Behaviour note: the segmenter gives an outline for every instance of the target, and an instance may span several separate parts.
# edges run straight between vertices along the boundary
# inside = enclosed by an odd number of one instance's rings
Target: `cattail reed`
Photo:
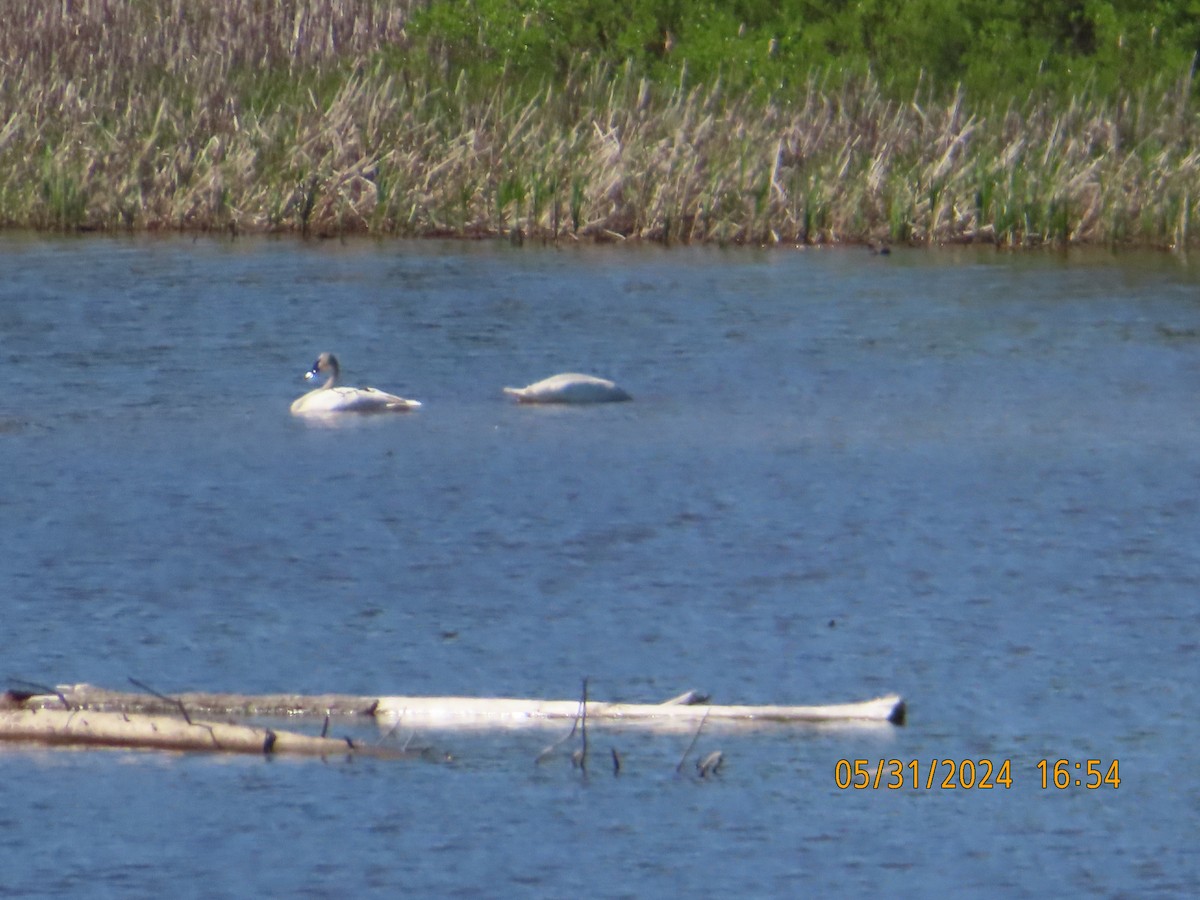
[[[109,0],[9,0],[0,21],[0,223],[42,229],[291,231],[309,234],[499,235],[550,241],[571,236],[680,242],[780,243],[989,241],[1004,245],[1110,241],[1181,247],[1192,242],[1200,188],[1200,133],[1190,83],[1111,98],[1082,94],[1048,103],[1027,98],[976,106],[962,91],[947,99],[925,90],[903,100],[891,99],[869,75],[836,83],[814,76],[799,88],[769,96],[729,94],[719,85],[651,84],[631,67],[587,64],[536,91],[512,78],[479,85],[426,59],[414,59],[404,34],[406,4],[379,0],[169,0],[124,4]]]

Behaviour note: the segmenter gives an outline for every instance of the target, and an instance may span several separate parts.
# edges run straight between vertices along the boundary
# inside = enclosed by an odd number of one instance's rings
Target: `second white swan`
[[[612,381],[594,376],[576,373],[560,373],[522,388],[504,387],[504,392],[522,403],[570,403],[574,404],[624,401],[632,399],[629,394]]]

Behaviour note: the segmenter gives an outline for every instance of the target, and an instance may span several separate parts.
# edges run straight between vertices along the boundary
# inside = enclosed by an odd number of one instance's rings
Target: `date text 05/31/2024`
[[[936,789],[1011,789],[1014,783],[1012,762],[1008,759],[934,759],[929,760],[873,759],[839,759],[834,766],[834,781],[839,789],[931,790]],[[1120,787],[1119,760],[1088,759],[1080,761],[1040,759],[1034,767],[1042,789],[1116,789]]]

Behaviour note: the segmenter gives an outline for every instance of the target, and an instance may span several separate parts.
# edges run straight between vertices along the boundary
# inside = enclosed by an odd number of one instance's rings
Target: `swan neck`
[[[323,390],[332,388],[337,384],[340,374],[340,368],[336,359],[331,357],[326,362],[325,368],[328,370],[328,376],[322,386]]]

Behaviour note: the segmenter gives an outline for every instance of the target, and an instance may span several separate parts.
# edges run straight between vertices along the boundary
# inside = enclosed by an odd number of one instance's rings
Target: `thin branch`
[[[705,723],[708,717],[708,710],[706,710],[704,715],[699,723],[694,735],[679,762],[676,769],[677,773],[682,773],[683,767],[688,756],[698,740]]]
[[[542,750],[535,759],[535,764],[540,764],[546,759],[550,757],[556,750],[573,737],[577,730],[579,721],[577,716],[573,721],[572,729],[565,735]]]
[[[163,694],[146,684],[130,676],[128,680],[135,686],[145,691],[166,702],[176,705],[188,725],[192,725],[193,723],[183,703],[178,699]]]
[[[58,697],[66,709],[72,708],[63,693],[56,688],[39,683],[17,678],[8,678],[10,684],[19,685],[28,688],[30,692],[9,690],[9,694],[17,701],[23,702],[37,695],[54,695]]]
[[[574,736],[586,714],[586,687],[587,679],[584,678],[584,701],[573,720],[571,729],[566,735],[544,748],[535,759],[535,764],[540,764]],[[572,757],[577,766],[580,758],[578,750]],[[583,743],[586,750],[586,736]]]
[[[588,691],[588,678],[585,676],[582,683],[581,718],[581,748],[580,769],[586,777],[586,769],[588,748],[587,739],[587,713]]]
[[[696,766],[700,778],[704,778],[711,774],[717,774],[723,763],[723,753],[720,751],[713,751],[697,762]]]

